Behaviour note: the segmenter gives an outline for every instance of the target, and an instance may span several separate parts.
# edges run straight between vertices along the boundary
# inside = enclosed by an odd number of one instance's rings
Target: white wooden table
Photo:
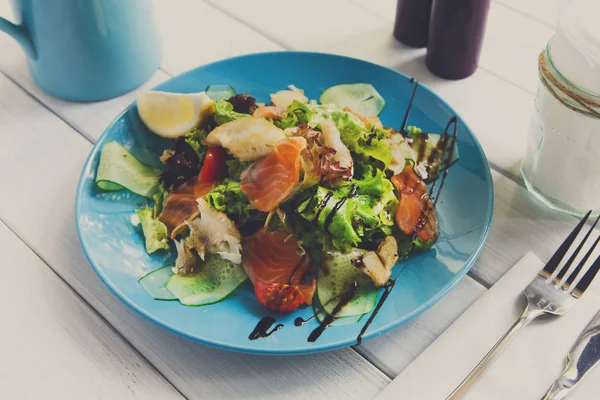
[[[560,0],[493,0],[480,68],[476,74],[466,80],[454,82],[437,79],[424,68],[424,50],[407,49],[391,37],[396,0],[155,0],[164,48],[163,65],[145,86],[150,88],[174,75],[209,62],[246,53],[290,49],[338,53],[372,61],[418,78],[451,104],[472,127],[492,164],[495,187],[495,214],[490,234],[481,256],[468,276],[434,307],[406,325],[356,347],[316,355],[287,357],[260,357],[220,351],[179,338],[142,319],[113,296],[91,269],[80,247],[74,223],[74,197],[77,180],[87,154],[110,121],[134,99],[133,93],[105,102],[89,104],[70,103],[51,98],[35,87],[27,72],[25,58],[14,41],[0,34],[0,262],[3,282],[0,291],[0,399],[100,399],[331,398],[373,398],[529,249],[547,259],[575,222],[573,218],[544,209],[524,188],[517,169],[523,154],[537,80],[536,71],[537,56],[552,33]],[[0,0],[0,15],[11,16],[8,0]]]

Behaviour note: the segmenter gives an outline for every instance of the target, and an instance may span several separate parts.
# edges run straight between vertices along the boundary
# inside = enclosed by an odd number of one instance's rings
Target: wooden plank
[[[494,0],[528,16],[533,20],[537,20],[545,24],[549,27],[556,27],[558,15],[560,7],[568,0],[525,0],[527,1],[519,0]]]
[[[485,287],[466,276],[457,286],[435,305],[413,320],[387,333],[370,340],[360,346],[354,347],[357,351],[376,365],[390,377],[395,377],[401,372],[417,357],[481,295],[486,291]]]
[[[0,398],[7,399],[105,399],[109,398],[130,399],[146,399],[152,397],[164,399],[180,399],[184,398],[164,378],[111,327],[102,319],[53,272],[15,235],[4,224],[0,223],[0,265],[4,266],[2,274],[3,287],[0,293],[0,311],[3,327],[0,331]]]
[[[290,49],[330,52],[368,60],[403,72],[420,80],[453,106],[475,132],[491,162],[501,169],[515,171],[519,164],[525,148],[533,101],[531,94],[482,69],[469,78],[461,81],[448,81],[433,76],[424,65],[424,50],[408,49],[396,41],[391,34],[392,22],[365,12],[363,8],[346,0],[306,0],[302,2],[273,2],[269,0],[257,0],[250,2],[239,0],[210,0],[211,3],[268,36],[273,37]],[[306,20],[319,29],[307,29]],[[268,13],[261,11],[268,9]]]
[[[538,83],[537,72],[537,59],[538,55],[554,32],[552,28],[500,3],[492,2],[490,9],[483,48],[479,65],[483,69],[516,85],[533,94],[535,93]],[[396,0],[353,0],[358,4],[378,16],[393,23],[395,18]]]
[[[523,187],[493,171],[495,190],[495,203],[493,219],[485,250],[472,270],[479,281],[489,286],[494,283],[528,251],[534,251],[543,261],[547,261],[577,223],[577,218],[551,210],[537,200]]]
[[[210,5],[198,0],[154,0],[155,10],[160,28],[164,53],[162,65],[162,69],[170,75],[175,75],[204,64],[230,57],[251,53],[281,50],[280,46],[251,29],[227,16]]]
[[[283,357],[259,357],[222,351],[197,344],[176,336],[146,321],[117,300],[99,280],[87,262],[77,239],[73,214],[75,189],[79,175],[91,144],[4,77],[0,76],[0,149],[11,149],[0,160],[0,184],[9,196],[0,196],[0,218],[36,251],[49,265],[102,315],[179,390],[188,398],[324,398],[334,393],[351,398],[365,398],[374,396],[390,381],[387,377],[354,351],[349,349],[309,356]]]

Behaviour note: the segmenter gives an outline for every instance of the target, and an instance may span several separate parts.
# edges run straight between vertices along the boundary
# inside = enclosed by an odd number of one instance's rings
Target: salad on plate
[[[221,301],[249,279],[257,302],[272,312],[290,312],[300,307],[313,306],[321,331],[329,325],[353,323],[380,306],[377,301],[381,287],[387,293],[393,285],[392,268],[411,254],[429,249],[439,237],[435,189],[440,190],[449,167],[459,159],[456,143],[456,118],[449,122],[445,132],[427,133],[407,124],[410,106],[399,130],[384,126],[378,117],[386,102],[372,85],[365,83],[335,85],[323,91],[318,101],[308,99],[302,90],[292,85],[271,95],[269,104],[262,104],[249,94],[238,94],[231,86],[211,85],[204,92],[188,94],[147,91],[138,93],[137,109],[140,119],[152,133],[172,140],[160,156],[161,169],[142,163],[121,144],[109,141],[102,148],[95,183],[100,191],[128,190],[148,199],[147,205],[135,212],[135,223],[141,227],[147,253],[171,252],[176,261],[142,277],[139,281],[149,295],[158,300],[177,300],[185,306],[204,306]]]

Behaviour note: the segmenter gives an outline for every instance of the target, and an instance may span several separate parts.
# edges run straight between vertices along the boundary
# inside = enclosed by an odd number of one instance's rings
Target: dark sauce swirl
[[[304,319],[301,317],[297,317],[294,322],[294,325],[297,327],[301,326],[308,322],[314,318],[315,318],[315,315],[312,316],[306,319]]]
[[[357,185],[353,184],[348,194],[338,201],[332,209],[332,210],[326,218],[324,222],[324,228],[327,232],[331,223],[332,223],[336,213],[337,213],[348,199],[357,195],[358,189]]]
[[[447,153],[446,158],[442,164],[449,165],[454,155],[454,151],[457,135],[458,121],[456,115],[448,121],[444,131],[444,135],[439,141],[436,146],[437,151],[444,151],[448,146],[450,140],[450,151]],[[436,196],[435,197],[433,205],[436,206],[439,199],[447,177],[449,172],[449,168],[446,168],[443,173],[442,179]],[[430,197],[433,193],[435,188],[436,182],[434,182],[430,190]],[[449,134],[450,126],[454,126],[453,132],[451,136]]]
[[[400,130],[400,134],[401,133],[405,135],[407,133],[406,129],[408,122],[409,117],[413,104],[416,92],[419,85],[419,83],[417,79],[411,78],[410,82],[413,83],[414,81],[414,86],[409,103],[409,104],[406,110]]]
[[[274,327],[269,331],[269,330],[276,321],[275,318],[268,316],[264,316],[258,323],[255,328],[250,334],[248,338],[250,340],[254,340],[268,337],[283,327],[283,324],[279,324]]]
[[[357,341],[357,345],[360,345],[362,342],[362,338],[382,307],[394,287],[397,278],[388,281],[384,287],[384,291],[373,312],[369,318],[363,326],[359,334],[356,339]]]
[[[319,203],[317,206],[317,210],[315,215],[312,221],[313,224],[316,224],[320,215],[325,208],[327,204],[332,197],[333,196],[333,192],[328,192],[325,196]]]

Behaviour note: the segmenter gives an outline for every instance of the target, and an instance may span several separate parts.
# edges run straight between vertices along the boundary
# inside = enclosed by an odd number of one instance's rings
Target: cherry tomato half
[[[227,176],[228,172],[226,162],[226,155],[225,150],[221,147],[210,147],[206,153],[204,161],[199,178],[200,183],[211,183],[222,179]]]
[[[304,294],[297,285],[293,285],[276,283],[267,283],[257,282],[255,286],[255,295],[258,301],[264,306],[270,310],[280,312],[286,312],[293,311],[306,302],[306,298]]]

